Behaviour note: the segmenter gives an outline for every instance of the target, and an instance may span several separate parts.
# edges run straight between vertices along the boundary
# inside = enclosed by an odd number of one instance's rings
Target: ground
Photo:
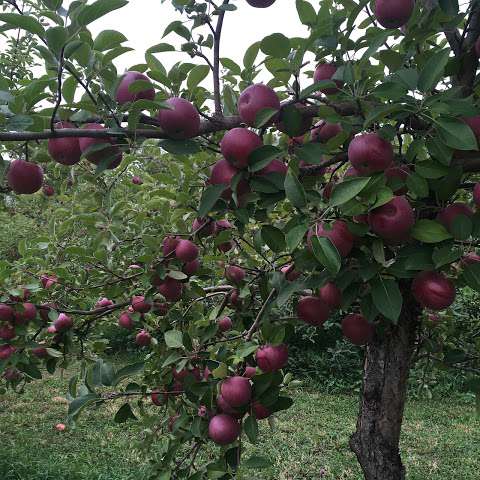
[[[141,427],[136,423],[118,425],[113,422],[114,405],[91,410],[82,415],[75,430],[59,432],[54,428],[57,423],[66,421],[66,405],[64,397],[69,376],[57,374],[27,386],[25,394],[18,396],[10,393],[0,398],[0,479],[5,480],[142,480],[147,478],[146,463],[140,454],[133,448],[140,438]],[[275,425],[275,432],[271,433],[268,424],[263,425],[259,445],[249,448],[245,455],[258,454],[269,457],[275,466],[265,471],[244,471],[239,477],[243,479],[275,480],[326,479],[337,480],[360,479],[361,475],[353,455],[348,448],[348,438],[354,428],[357,403],[356,395],[326,395],[311,389],[298,389],[292,392],[296,402],[290,410],[279,415]],[[409,480],[448,480],[456,478],[464,480],[477,480],[480,467],[480,420],[476,415],[474,402],[451,397],[437,400],[412,400],[408,402],[401,446]]]

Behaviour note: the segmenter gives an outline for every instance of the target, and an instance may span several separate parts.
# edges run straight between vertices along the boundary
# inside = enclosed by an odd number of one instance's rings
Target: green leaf
[[[286,243],[288,251],[291,252],[296,249],[299,244],[300,244],[309,228],[307,224],[303,224],[301,225],[297,225],[287,232],[286,237]]]
[[[198,86],[208,75],[210,70],[208,65],[198,65],[193,67],[188,76],[187,83],[187,87],[191,90]]]
[[[463,272],[463,277],[468,286],[474,290],[480,292],[480,263],[474,263],[466,266]]]
[[[143,371],[144,367],[144,362],[136,362],[138,363],[131,364],[124,367],[117,371],[111,383],[112,386],[116,386],[119,382],[126,378],[130,376],[135,375]]]
[[[289,169],[285,178],[284,186],[286,195],[288,199],[295,207],[300,208],[304,207],[307,203],[307,200],[305,191],[297,176],[295,175],[291,169]]]
[[[442,141],[449,147],[460,150],[477,150],[478,148],[476,137],[470,127],[466,123],[459,119],[451,117],[439,117],[436,121],[437,127],[437,131]]]
[[[93,4],[84,6],[80,11],[76,19],[80,25],[85,26],[107,14],[128,4],[128,0],[96,0]]]
[[[371,283],[372,290],[372,298],[375,306],[382,315],[396,324],[402,310],[403,298],[397,283],[395,280],[387,279],[380,277]]]
[[[251,443],[256,443],[258,438],[258,424],[256,419],[252,416],[248,416],[244,422],[244,430]]]
[[[68,416],[72,419],[76,419],[81,412],[85,407],[101,400],[101,398],[98,394],[94,393],[90,393],[76,398],[69,404],[68,412]]]
[[[177,330],[170,330],[166,332],[165,332],[164,336],[166,345],[170,348],[183,348],[183,335],[181,331]]]
[[[148,48],[146,52],[147,53],[153,54],[154,53],[158,53],[170,51],[175,51],[175,47],[173,45],[166,43],[160,43]]]
[[[414,226],[411,233],[413,238],[425,243],[438,243],[453,238],[443,225],[436,221],[427,219],[423,219],[418,221]]]
[[[247,468],[252,469],[261,469],[268,468],[272,466],[272,463],[268,458],[260,456],[253,455],[245,461],[242,465]]]
[[[44,28],[39,21],[32,16],[28,15],[24,15],[13,13],[0,13],[0,20],[6,23],[8,27],[15,28],[20,28],[24,30],[37,35],[43,38],[45,34]]]
[[[437,249],[433,252],[432,257],[433,262],[436,269],[441,267],[452,263],[458,260],[462,257],[463,253],[463,249],[458,247],[452,247],[452,245],[447,245]]]
[[[115,30],[105,30],[100,32],[95,39],[93,46],[94,50],[102,52],[103,51],[108,50],[119,47],[122,42],[128,41],[124,34]]]
[[[339,271],[341,267],[341,257],[337,249],[333,244],[329,238],[313,236],[311,239],[312,249],[314,255],[317,259],[332,275],[336,275]]]
[[[124,403],[126,404],[122,405],[116,413],[114,417],[114,421],[117,423],[123,423],[130,419],[137,420],[137,419],[133,412],[129,403]]]
[[[280,33],[275,33],[268,36],[263,39],[260,44],[260,49],[264,54],[273,56],[279,58],[283,58],[287,57],[290,51],[290,40],[284,35]]]
[[[324,160],[323,155],[325,152],[325,146],[321,144],[317,143],[309,142],[304,145],[300,148],[296,152],[299,159],[309,164],[318,164]]]
[[[408,176],[406,180],[406,185],[409,191],[414,194],[418,198],[424,198],[428,196],[429,192],[429,186],[427,180],[419,175],[415,172],[411,172]]]
[[[392,33],[390,30],[382,30],[380,33],[368,41],[369,46],[362,56],[362,60],[369,60],[372,55],[377,52],[378,49],[382,46]]]
[[[264,145],[254,150],[250,155],[248,159],[249,167],[249,171],[253,172],[257,172],[265,167],[273,160],[279,157],[282,153],[280,149],[274,146],[270,145]]]
[[[366,187],[370,180],[370,177],[351,177],[353,178],[346,179],[334,187],[331,197],[329,202],[330,206],[337,206],[342,205],[346,203],[354,198]]]
[[[317,20],[317,13],[313,7],[308,1],[304,0],[296,0],[296,7],[299,18],[302,24],[309,26],[315,25]]]
[[[286,246],[285,236],[281,230],[273,226],[269,225],[264,225],[261,230],[262,239],[273,252],[279,253],[285,250]]]
[[[246,51],[243,60],[244,67],[247,69],[252,67],[258,54],[260,46],[260,42],[256,42],[250,46]]]
[[[165,150],[170,153],[177,155],[191,155],[197,153],[201,151],[201,148],[197,141],[191,140],[180,140],[166,139],[159,142],[159,145]]]
[[[278,111],[277,109],[269,108],[265,108],[257,112],[255,119],[255,127],[257,128],[261,128],[267,124],[271,121],[273,117],[277,115]]]
[[[65,45],[67,41],[68,36],[68,32],[65,28],[60,26],[56,26],[48,29],[45,34],[46,39],[48,46],[53,53],[58,57],[62,49]]]
[[[430,57],[422,68],[418,81],[418,87],[421,92],[426,92],[432,89],[439,81],[443,74],[449,58],[450,49],[444,49],[433,54]]]
[[[203,193],[201,199],[198,213],[198,217],[202,218],[206,216],[212,209],[221,196],[222,192],[229,186],[221,184],[219,185],[211,185],[206,188]]]
[[[471,236],[473,228],[473,223],[471,219],[465,215],[457,215],[453,220],[450,227],[450,231],[454,238],[458,240],[467,240]]]

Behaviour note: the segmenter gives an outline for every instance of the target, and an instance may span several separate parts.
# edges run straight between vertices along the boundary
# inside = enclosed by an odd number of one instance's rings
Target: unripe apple
[[[326,63],[320,63],[316,68],[314,75],[314,81],[315,83],[319,82],[323,80],[331,80],[338,68],[335,65]],[[343,82],[338,80],[334,81],[338,88],[325,88],[319,90],[323,93],[329,95],[337,93],[339,88],[343,87]]]
[[[252,411],[254,415],[257,420],[260,420],[268,418],[271,414],[270,410],[263,405],[258,401],[254,401],[252,405]]]
[[[71,318],[64,313],[60,313],[57,319],[53,322],[53,326],[55,327],[56,332],[61,332],[69,329],[73,326],[73,322]]]
[[[220,143],[221,152],[225,159],[237,169],[243,169],[248,167],[249,163],[249,157],[252,152],[263,145],[262,139],[255,133],[245,128],[234,128],[226,133]]]
[[[177,258],[183,262],[192,262],[198,257],[199,253],[199,249],[194,243],[189,240],[181,239],[178,243],[175,250],[175,254]]]
[[[136,335],[135,339],[135,343],[139,346],[143,347],[151,345],[150,344],[152,339],[150,334],[146,331],[142,330]]]
[[[357,136],[351,141],[348,150],[348,158],[353,167],[362,175],[369,176],[377,172],[381,172],[390,167],[394,160],[394,154],[392,144],[375,133],[365,133]]]
[[[244,279],[246,274],[244,269],[240,267],[234,265],[230,265],[226,267],[225,273],[226,279],[235,284],[240,284]]]
[[[14,346],[7,344],[2,344],[4,345],[0,345],[0,360],[6,360],[9,358],[15,353],[16,349]]]
[[[438,311],[447,308],[454,302],[456,293],[454,284],[440,272],[430,271],[425,271],[418,273],[412,283],[412,291],[413,295],[419,304],[423,307]]]
[[[232,443],[239,437],[241,429],[237,420],[230,416],[225,414],[219,414],[221,415],[216,415],[209,421],[209,436],[217,445],[227,445]]]
[[[272,5],[276,0],[247,0],[247,3],[253,7],[258,8],[266,8]]]
[[[118,325],[123,328],[130,330],[134,328],[134,322],[132,318],[128,312],[122,312],[118,320]]]
[[[276,371],[281,369],[287,364],[288,360],[288,348],[284,343],[279,345],[266,345],[258,349],[256,353],[256,361],[261,370],[266,373]]]
[[[141,185],[143,184],[143,180],[138,176],[136,175],[132,177],[132,183],[136,185]]]
[[[231,330],[233,326],[233,323],[230,317],[226,316],[218,320],[217,324],[219,329],[219,331],[224,332]]]
[[[0,325],[0,339],[7,340],[12,340],[16,335],[15,328],[10,324],[6,323],[2,325]]]
[[[154,101],[155,96],[155,92],[153,85],[134,93],[129,90],[129,87],[135,82],[139,81],[151,83],[150,79],[145,75],[136,71],[127,71],[121,78],[116,91],[115,98],[118,103],[122,105],[126,103],[133,102],[142,99]]]
[[[372,231],[382,238],[387,240],[394,241],[398,240],[401,241],[407,237],[411,229],[415,223],[415,216],[412,208],[407,199],[403,196],[397,196],[385,204],[371,211],[368,217],[368,222]]]
[[[375,16],[378,22],[385,28],[389,29],[401,27],[406,24],[412,15],[415,4],[415,0],[375,0]]]
[[[233,408],[244,406],[250,402],[252,392],[252,388],[248,378],[240,376],[234,376],[226,379],[221,383],[220,392],[224,400]]]
[[[399,181],[404,185],[397,188],[394,192],[397,195],[404,195],[407,193],[408,189],[405,184],[406,181],[411,172],[407,165],[392,165],[385,170],[385,177],[387,181],[395,179],[395,180]]]
[[[49,357],[47,349],[44,347],[36,347],[31,350],[31,353],[38,358],[39,358],[43,359]]]
[[[133,296],[131,300],[131,305],[134,311],[140,313],[147,313],[151,310],[152,304],[152,303],[143,296]]]
[[[333,282],[329,282],[319,289],[319,297],[328,305],[330,309],[335,310],[341,307],[342,299],[342,292]]]
[[[210,236],[215,234],[217,229],[217,223],[211,219],[199,218],[195,218],[195,219],[192,225],[192,233],[200,237],[205,237]]]
[[[57,162],[63,165],[71,166],[79,162],[81,158],[81,152],[79,144],[79,139],[75,137],[67,137],[63,138],[53,138],[48,140],[48,151],[51,157]],[[71,122],[59,122],[54,125],[55,130],[77,128]]]
[[[23,303],[18,311],[15,312],[15,317],[14,321],[16,325],[22,325],[27,323],[35,319],[37,315],[37,310],[34,304],[30,303]]]
[[[166,257],[172,254],[175,250],[180,240],[179,238],[171,236],[168,236],[164,238],[162,248],[162,252],[164,257]]]
[[[170,302],[175,302],[181,299],[183,288],[183,284],[179,281],[170,277],[166,277],[164,281],[157,287],[158,292],[165,297],[166,300]]]
[[[329,316],[330,312],[329,306],[319,297],[307,296],[300,299],[297,306],[297,316],[304,322],[314,326],[322,326]]]
[[[480,183],[476,183],[473,190],[473,198],[474,202],[477,207],[480,207]]]
[[[284,161],[278,159],[274,159],[265,167],[257,172],[258,175],[263,176],[270,174],[276,173],[282,175],[286,175],[288,168]]]
[[[12,322],[14,319],[14,310],[8,305],[1,303],[0,304],[0,321],[5,321]]]
[[[263,84],[253,84],[246,88],[241,94],[238,101],[238,110],[241,120],[249,126],[255,126],[257,115],[263,110],[268,108],[269,109],[280,110],[280,101],[274,90],[268,86]]]
[[[358,314],[348,314],[342,321],[342,331],[344,336],[356,345],[364,345],[372,340],[374,335],[375,329],[373,325],[362,315]]]
[[[325,143],[336,136],[343,131],[342,126],[338,123],[331,123],[324,121],[320,121],[322,122],[317,123],[315,127],[311,132],[311,138],[312,142]]]
[[[328,230],[328,226],[324,222],[318,223],[308,233],[307,238],[307,242],[310,248],[311,246],[311,238],[314,236],[329,238],[333,245],[335,246],[342,257],[348,256],[353,247],[354,241],[354,237],[349,230],[347,224],[341,220],[335,220]]]
[[[21,159],[18,159],[11,162],[8,170],[7,177],[8,184],[13,191],[18,194],[32,194],[40,190],[43,184],[43,169],[37,164],[25,161]]]
[[[193,260],[193,261],[185,263],[182,269],[182,272],[189,276],[189,277],[195,275],[195,274],[200,268],[200,261],[197,259]]]
[[[437,220],[444,225],[447,230],[451,231],[455,220],[460,214],[467,217],[472,217],[474,213],[468,205],[459,201],[448,206],[441,211],[437,216]]]
[[[177,97],[171,97],[165,103],[172,109],[160,109],[157,118],[159,121],[161,128],[171,137],[175,139],[185,139],[194,137],[199,133],[200,127],[200,117],[198,111],[191,102],[183,98]]]

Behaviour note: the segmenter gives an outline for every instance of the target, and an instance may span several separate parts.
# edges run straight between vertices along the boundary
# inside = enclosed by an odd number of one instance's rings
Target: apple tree
[[[240,65],[221,50],[223,23],[238,7],[276,9],[276,0],[171,0],[161,8],[175,8],[179,19],[166,26],[157,43],[145,51],[144,62],[118,73],[115,60],[130,50],[123,33],[110,29],[92,36],[90,24],[127,4],[128,0],[5,0],[0,18],[8,49],[2,54],[0,93],[4,209],[36,212],[41,219],[38,233],[19,242],[17,256],[1,260],[0,365],[6,387],[21,390],[25,384],[76,359],[81,367],[69,384],[69,418],[74,423],[84,407],[109,402],[121,402],[114,420],[121,422],[141,416],[145,424],[145,451],[155,451],[152,478],[171,479],[235,478],[240,468],[265,466],[266,458],[242,456],[242,441],[257,442],[259,422],[293,405],[289,395],[288,342],[300,321],[320,329],[340,310],[344,337],[363,350],[365,356],[357,426],[349,442],[367,480],[405,479],[399,444],[408,378],[414,357],[433,348],[423,333],[437,323],[455,322],[455,297],[460,288],[480,289],[480,257],[476,252],[480,230],[479,144],[480,132],[477,73],[480,50],[480,3],[473,0],[460,7],[456,0],[331,0],[291,2],[308,35],[291,39],[279,31],[253,40]],[[119,329],[144,352],[143,361],[117,369],[104,357],[111,328]],[[178,61],[168,70],[161,61],[168,54]],[[479,393],[477,378],[471,384]]]

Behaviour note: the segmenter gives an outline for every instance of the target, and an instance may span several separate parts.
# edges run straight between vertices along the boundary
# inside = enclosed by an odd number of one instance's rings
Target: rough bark
[[[397,325],[388,326],[384,331],[377,333],[373,341],[367,346],[364,367],[363,385],[356,431],[350,439],[350,447],[356,455],[364,474],[366,480],[405,480],[405,469],[402,463],[399,448],[399,443],[405,403],[408,378],[418,325],[419,310],[410,293],[410,285],[407,283],[401,286],[404,294],[404,307]]]

